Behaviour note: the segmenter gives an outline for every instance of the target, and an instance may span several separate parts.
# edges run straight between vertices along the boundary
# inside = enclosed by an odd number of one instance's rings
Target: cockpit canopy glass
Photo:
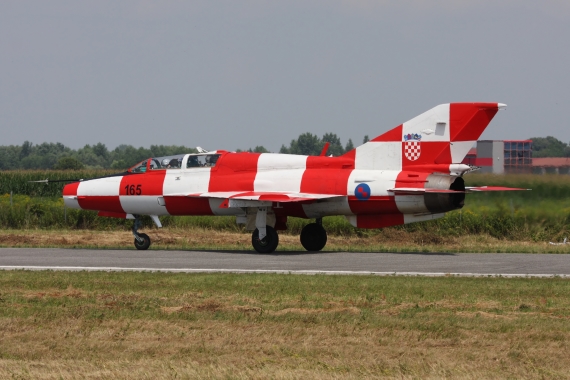
[[[154,157],[141,162],[128,169],[128,172],[135,173],[143,173],[147,171],[147,166],[151,170],[181,169],[183,164],[184,154],[178,155],[159,157]],[[186,164],[186,168],[214,167],[216,164],[220,154],[190,154]]]
[[[181,167],[183,158],[184,158],[184,154],[180,154],[182,155],[177,155],[160,157],[156,157],[145,160],[130,168],[127,172],[136,173],[142,173],[146,172],[150,159],[150,170],[178,169],[182,168]]]
[[[193,154],[189,156],[187,163],[187,168],[202,167],[213,167],[216,165],[217,161],[221,154]]]

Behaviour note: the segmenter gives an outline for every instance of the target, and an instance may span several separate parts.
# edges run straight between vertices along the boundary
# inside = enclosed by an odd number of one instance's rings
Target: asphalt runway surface
[[[141,251],[133,250],[12,248],[0,248],[0,269],[57,270],[75,271],[80,270],[129,271],[198,272],[267,273],[332,274],[416,275],[435,276],[455,275],[462,276],[548,277],[557,276],[570,278],[570,255],[560,254],[510,254],[488,253],[484,254],[462,253],[376,253],[354,252],[278,252],[271,254],[259,254],[253,251],[185,251],[155,250]]]

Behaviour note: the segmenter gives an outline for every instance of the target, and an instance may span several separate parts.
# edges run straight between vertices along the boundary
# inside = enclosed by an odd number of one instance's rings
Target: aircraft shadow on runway
[[[271,253],[259,253],[253,250],[246,249],[242,250],[226,250],[204,249],[166,249],[151,249],[145,252],[149,253],[162,251],[197,252],[207,252],[233,254],[247,254],[257,256],[271,256],[275,257],[280,256],[292,256],[315,255],[328,255],[340,253],[355,254],[361,253],[364,254],[380,254],[407,255],[434,256],[456,256],[456,253],[442,252],[380,252],[358,251],[345,252],[337,251],[320,251],[314,252],[304,251],[275,251]],[[137,250],[129,248],[64,248],[62,249],[77,250],[89,250],[112,251],[137,252]]]
[[[456,256],[456,253],[440,252],[398,252],[394,253],[390,252],[378,252],[354,251],[350,252],[330,251],[320,251],[316,252],[300,251],[276,251],[272,253],[260,253],[250,250],[213,250],[198,250],[201,252],[209,252],[233,254],[247,254],[257,256],[286,256],[321,255],[328,255],[341,253],[354,254],[362,253],[365,254],[383,254],[406,255],[438,256]]]

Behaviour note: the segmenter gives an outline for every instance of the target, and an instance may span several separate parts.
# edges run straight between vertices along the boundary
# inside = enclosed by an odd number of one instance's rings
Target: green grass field
[[[227,379],[357,378],[570,379],[569,345],[570,331],[570,279],[537,279],[266,275],[0,271],[0,379],[72,379],[81,378],[116,379],[222,378]],[[568,236],[570,179],[563,176],[490,176],[475,174],[466,177],[467,185],[501,185],[534,189],[530,192],[467,195],[466,206],[439,220],[377,230],[357,230],[340,217],[324,218],[324,224],[329,234],[328,250],[495,252],[546,252],[567,253],[570,247],[548,245],[548,240],[559,241]],[[0,246],[58,246],[132,249],[131,221],[97,217],[93,211],[65,210],[58,192],[25,187],[32,174],[7,179],[0,174]],[[154,249],[250,249],[250,235],[234,224],[234,218],[212,217],[165,217],[165,230],[153,230],[151,220],[145,220],[145,229],[152,236]],[[289,218],[289,231],[280,236],[282,250],[301,250],[297,235],[307,220]],[[13,180],[23,191],[11,197],[6,189]],[[35,179],[54,178],[51,171]]]
[[[475,174],[465,176],[467,185],[502,185],[521,188],[531,188],[532,191],[468,194],[463,209],[450,212],[443,218],[438,220],[388,228],[405,231],[412,234],[426,232],[439,237],[482,235],[504,240],[533,242],[560,241],[569,236],[570,208],[570,176],[552,175],[507,175],[503,176]],[[62,185],[29,184],[27,180],[41,178],[93,177],[107,172],[41,172],[0,172],[0,227],[7,229],[49,229],[130,230],[133,221],[97,217],[95,212],[80,210],[65,209],[60,194]],[[164,227],[177,228],[201,228],[219,231],[241,231],[241,227],[237,226],[233,217],[162,217]],[[369,237],[381,232],[353,228],[342,216],[324,218],[324,225],[330,235]],[[288,218],[289,233],[298,235],[308,220]],[[143,222],[147,228],[153,226],[149,217]],[[21,189],[10,197],[10,188]]]
[[[170,378],[277,378],[356,378],[567,379],[570,372],[568,357],[570,333],[570,281],[562,279],[447,278],[338,276],[198,274],[0,271],[0,378],[74,379],[79,378],[165,379]]]

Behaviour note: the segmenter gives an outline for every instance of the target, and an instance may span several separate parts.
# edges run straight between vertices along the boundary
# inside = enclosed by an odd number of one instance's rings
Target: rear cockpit
[[[188,155],[188,159],[186,164],[186,168],[210,167],[215,167],[219,158],[222,154],[215,154],[209,153],[207,154],[194,154]]]

